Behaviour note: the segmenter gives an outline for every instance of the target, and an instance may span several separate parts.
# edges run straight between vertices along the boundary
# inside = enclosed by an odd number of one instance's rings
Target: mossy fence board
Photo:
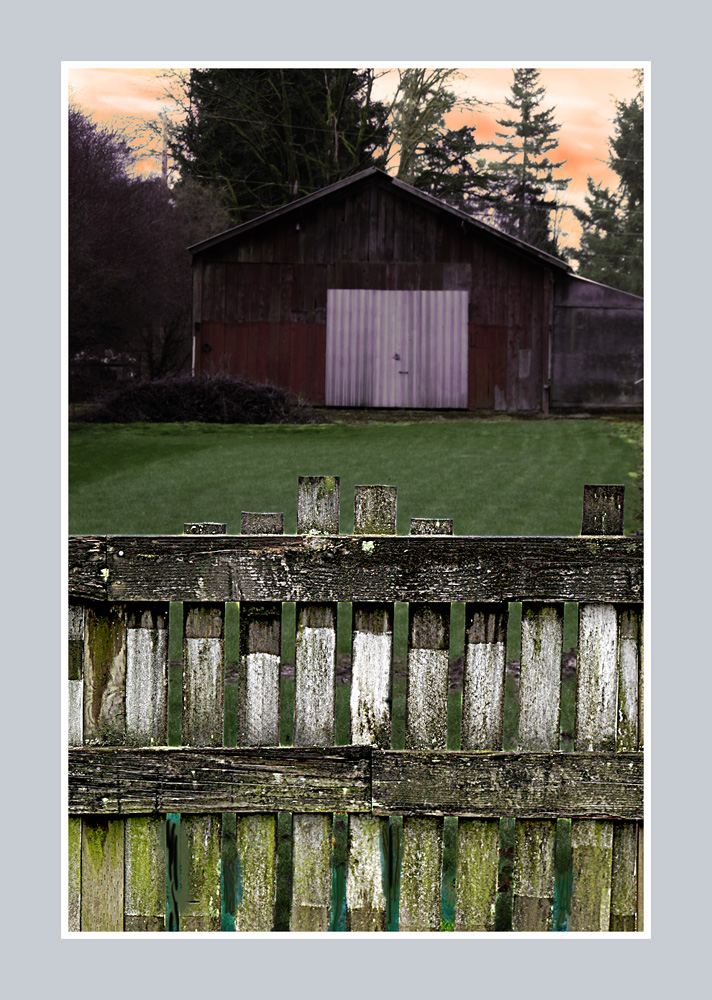
[[[299,481],[297,536],[282,535],[282,515],[245,513],[236,537],[214,522],[186,524],[181,536],[71,538],[69,547],[68,768],[68,931],[474,931],[639,931],[643,929],[642,540],[622,537],[622,487],[584,487],[583,535],[575,538],[487,538],[454,536],[448,519],[413,519],[410,536],[396,537],[396,490],[391,487],[356,487],[354,536],[339,536],[339,479],[307,476]],[[579,628],[574,750],[561,731],[564,602],[578,602]],[[517,746],[504,742],[509,607],[522,600]],[[337,601],[352,605],[347,745],[337,745]],[[409,602],[405,687],[405,750],[394,746],[394,602]],[[453,687],[449,658],[452,601],[465,603],[461,686]],[[295,666],[284,663],[281,602],[296,602]],[[279,745],[280,717],[293,712],[294,746]],[[461,736],[455,747],[448,736],[454,690]],[[182,663],[173,664],[176,622],[182,623]],[[234,616],[229,602],[240,603],[234,638],[227,635]]]

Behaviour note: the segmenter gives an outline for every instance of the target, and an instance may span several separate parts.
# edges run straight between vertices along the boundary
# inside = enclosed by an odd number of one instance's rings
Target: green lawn
[[[69,432],[69,532],[74,534],[137,533],[181,533],[184,521],[225,521],[229,533],[239,532],[240,511],[283,511],[287,534],[296,531],[296,497],[298,476],[336,475],[341,477],[341,531],[348,533],[353,529],[353,488],[355,484],[386,484],[398,487],[398,533],[408,533],[411,517],[452,517],[456,534],[576,534],[580,531],[583,485],[620,482],[628,486],[625,529],[630,534],[639,528],[637,482],[642,424],[598,419],[502,420],[399,424],[276,426],[214,425],[109,425],[71,424]]]

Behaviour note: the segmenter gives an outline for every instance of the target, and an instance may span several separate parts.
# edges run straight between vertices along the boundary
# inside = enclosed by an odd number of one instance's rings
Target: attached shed
[[[194,373],[226,371],[303,394],[315,405],[358,407],[460,408],[473,410],[538,411],[548,407],[552,369],[552,332],[556,283],[572,273],[567,263],[508,236],[378,170],[372,168],[189,248],[193,255]]]
[[[643,326],[644,298],[569,274],[555,284],[551,402],[552,408],[562,410],[574,408],[589,410],[604,408],[641,409],[643,405]]]

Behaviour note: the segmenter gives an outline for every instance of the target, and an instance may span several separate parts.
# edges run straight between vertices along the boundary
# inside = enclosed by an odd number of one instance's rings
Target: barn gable
[[[505,235],[373,168],[191,247],[194,278],[194,372],[227,371],[304,394],[315,404],[359,406],[402,406],[535,411],[546,405],[550,368],[550,332],[555,278],[569,274],[568,264]]]

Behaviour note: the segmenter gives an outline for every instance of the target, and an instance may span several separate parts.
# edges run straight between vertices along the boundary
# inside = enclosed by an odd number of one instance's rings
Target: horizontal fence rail
[[[229,601],[372,602],[544,601],[641,602],[643,577],[642,542],[639,538],[592,537],[340,536],[113,536],[71,539],[69,552],[70,596],[115,601]]]
[[[643,820],[643,762],[640,753],[562,753],[382,751],[364,747],[255,749],[71,749],[69,755],[69,815],[135,815],[147,813],[288,811],[312,813],[362,813],[416,815],[455,815],[494,819],[502,814],[522,818],[555,818],[562,814],[577,818]]]
[[[623,536],[623,487],[585,486],[581,537],[457,537],[448,519],[413,519],[409,536],[396,536],[396,488],[356,486],[354,535],[339,535],[339,478],[306,476],[299,481],[297,535],[284,535],[282,514],[243,513],[237,536],[219,522],[190,522],[181,536],[74,536],[69,539],[68,696],[68,927],[70,931],[639,931],[643,929],[643,839],[644,793],[642,627],[643,539]],[[575,667],[564,649],[564,622],[577,615]],[[344,659],[343,622],[349,626],[349,652]]]

